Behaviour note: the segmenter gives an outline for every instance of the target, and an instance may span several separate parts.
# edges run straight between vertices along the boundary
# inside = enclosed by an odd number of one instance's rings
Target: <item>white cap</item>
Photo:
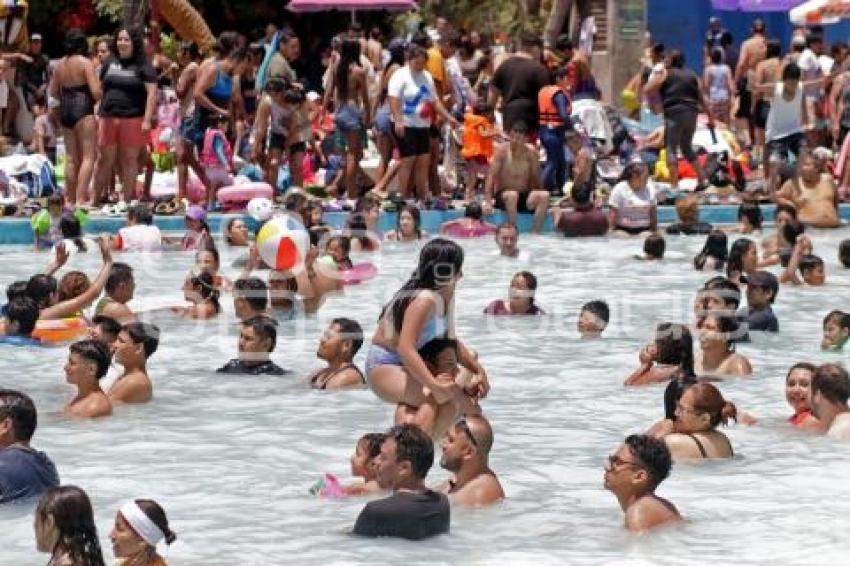
[[[320,99],[320,95],[317,92],[313,91],[309,91],[306,95],[307,100],[312,102]]]

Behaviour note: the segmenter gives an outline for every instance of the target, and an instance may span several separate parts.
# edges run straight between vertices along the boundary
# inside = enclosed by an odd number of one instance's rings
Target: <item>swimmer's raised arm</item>
[[[55,256],[45,269],[44,274],[50,276],[54,274],[66,264],[69,257],[69,255],[63,241],[59,241],[54,247],[55,251]]]
[[[98,275],[87,290],[77,297],[62,302],[42,310],[39,317],[46,320],[63,318],[76,316],[83,310],[87,308],[99,297],[102,292],[110,273],[113,261],[111,255],[109,244],[105,238],[102,237],[97,240],[100,246],[103,264]]]

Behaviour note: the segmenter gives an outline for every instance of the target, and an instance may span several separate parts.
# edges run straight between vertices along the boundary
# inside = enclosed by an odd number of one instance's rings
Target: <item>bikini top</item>
[[[417,341],[417,349],[421,349],[426,344],[436,338],[441,338],[446,336],[448,331],[448,326],[446,317],[434,316],[428,320],[423,328]]]
[[[233,86],[232,77],[222,72],[219,66],[216,72],[216,82],[204,93],[215,103],[222,106],[230,102]]]
[[[708,458],[707,452],[702,442],[692,433],[685,433],[685,435],[691,438],[696,444],[700,452],[702,458]],[[730,456],[734,456],[734,452],[731,443],[726,437],[726,441],[730,451]]]

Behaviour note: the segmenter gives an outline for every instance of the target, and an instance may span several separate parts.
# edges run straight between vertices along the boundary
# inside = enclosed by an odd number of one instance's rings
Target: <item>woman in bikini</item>
[[[785,388],[786,400],[794,410],[794,414],[786,420],[793,427],[816,432],[823,432],[823,428],[819,420],[812,415],[811,408],[811,381],[816,368],[812,363],[800,362],[792,366],[785,379]]]
[[[710,383],[697,383],[687,388],[676,405],[675,418],[675,432],[665,435],[664,439],[675,462],[711,458],[731,458],[734,454],[730,440],[716,428],[721,424],[726,425],[731,418],[737,420],[737,410],[734,404],[725,400],[718,389]]]
[[[100,100],[102,93],[101,86],[92,61],[87,57],[89,50],[85,35],[80,30],[72,29],[65,35],[65,55],[56,66],[49,88],[50,97],[59,101],[59,122],[62,127],[67,153],[65,172],[68,204],[80,206],[90,204],[89,190],[94,170],[97,147],[97,123],[94,111],[95,103]]]
[[[458,244],[440,237],[428,242],[421,251],[418,266],[410,278],[383,309],[368,353],[366,365],[368,383],[377,396],[387,402],[417,408],[412,421],[430,434],[435,436],[449,425],[457,413],[456,407],[463,404],[465,396],[480,398],[486,396],[489,386],[485,371],[468,348],[458,340],[458,355],[460,364],[472,372],[474,376],[470,385],[464,388],[445,376],[431,374],[418,350],[433,339],[439,337],[455,338],[453,315],[455,288],[462,275],[463,251]]]
[[[701,323],[699,338],[701,351],[697,353],[694,366],[697,376],[720,376],[724,377],[741,376],[748,376],[752,374],[752,368],[748,359],[735,351],[735,347],[733,339],[739,332],[739,326],[735,318],[730,315],[724,315],[716,311],[708,313]]]
[[[625,381],[625,385],[641,385],[666,382],[680,373],[694,375],[693,352],[693,343],[691,334],[686,325],[670,323],[662,323],[657,326],[654,341],[643,348],[639,355],[640,367],[631,374]]]

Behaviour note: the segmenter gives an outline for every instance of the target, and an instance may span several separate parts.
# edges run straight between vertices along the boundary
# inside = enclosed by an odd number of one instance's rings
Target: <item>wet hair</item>
[[[805,227],[802,223],[795,219],[788,222],[782,227],[782,236],[784,240],[793,245],[796,242],[797,238],[805,232]]]
[[[110,355],[105,346],[98,341],[87,339],[72,344],[69,349],[71,353],[75,354],[88,361],[96,364],[96,377],[99,381],[107,373],[110,362]]]
[[[850,268],[850,239],[845,239],[840,242],[838,249],[839,260],[845,268]]]
[[[775,39],[768,39],[766,42],[766,59],[777,58],[781,57],[782,49],[780,41]]]
[[[6,317],[9,323],[11,332],[18,336],[30,336],[34,330],[40,314],[38,305],[33,299],[27,296],[20,296],[10,300],[6,307]]]
[[[705,413],[710,414],[710,424],[713,429],[720,424],[727,425],[730,419],[737,421],[737,407],[732,403],[725,400],[719,390],[713,384],[705,382],[698,382],[687,389],[695,391],[694,400],[694,410]]]
[[[105,284],[105,289],[107,294],[111,294],[117,289],[119,285],[132,282],[134,278],[132,267],[124,262],[114,262],[111,268],[109,275]]]
[[[26,297],[27,295],[26,288],[27,290],[27,281],[19,280],[20,281],[15,281],[8,285],[6,289],[6,295],[8,302],[18,297]]]
[[[728,257],[727,240],[726,234],[721,230],[712,230],[708,235],[701,251],[694,258],[694,266],[698,271],[703,269],[708,258],[713,258],[715,265],[715,269],[722,270]]]
[[[531,294],[529,298],[529,304],[531,308],[535,308],[534,297],[534,292],[536,291],[538,284],[537,279],[535,275],[528,271],[520,271],[515,274],[512,278],[511,282],[518,277],[522,278]]]
[[[737,217],[740,222],[744,218],[746,218],[750,224],[755,228],[753,229],[761,230],[763,222],[763,214],[758,204],[751,202],[743,202],[739,207],[737,213]]]
[[[519,234],[519,230],[517,225],[510,221],[505,221],[498,225],[496,232],[497,237],[503,230],[508,229],[513,231]]]
[[[236,49],[239,43],[239,34],[234,31],[224,31],[219,35],[213,48],[213,49],[219,58],[226,58],[232,51]]]
[[[637,459],[649,476],[651,489],[655,489],[662,481],[668,477],[672,464],[672,458],[669,449],[664,441],[647,434],[632,434],[625,439],[625,443],[633,457]]]
[[[782,72],[782,81],[799,81],[801,77],[801,69],[797,64],[793,62],[789,62],[784,68]]]
[[[58,534],[56,545],[52,551],[59,549],[68,555],[70,562],[76,566],[105,566],[99,542],[90,499],[84,490],[72,485],[50,487],[40,498],[35,513],[37,518],[43,522],[51,515]]]
[[[668,57],[670,67],[680,69],[684,67],[685,61],[685,57],[683,53],[678,49],[674,49],[669,52]]]
[[[146,225],[151,225],[153,222],[153,216],[149,208],[143,204],[139,204],[131,207],[128,210],[128,219],[132,219],[139,224]]]
[[[764,289],[771,291],[771,295],[770,304],[774,303],[779,289],[779,283],[777,278],[772,273],[762,270],[760,270],[752,274],[748,279],[748,286]]]
[[[176,534],[170,529],[166,515],[164,510],[156,501],[148,499],[136,499],[135,503],[146,516],[151,521],[157,526],[164,535],[164,539],[167,545],[172,544],[177,538]]]
[[[112,54],[116,59],[121,60],[119,54],[117,43],[119,35],[123,32],[127,32],[130,38],[132,47],[132,53],[130,59],[124,62],[140,65],[144,65],[147,61],[147,57],[144,44],[143,34],[139,29],[134,27],[120,26],[115,32],[112,38],[110,49]]]
[[[470,218],[474,220],[480,220],[483,215],[482,206],[477,202],[471,202],[466,206],[464,214],[465,217]],[[848,255],[850,255],[850,240],[847,240],[848,244]]]
[[[686,375],[694,375],[693,363],[693,342],[691,334],[687,326],[675,323],[661,323],[656,326],[655,342],[658,352],[658,362],[664,364],[678,365]]]
[[[845,313],[839,310],[833,310],[827,314],[823,320],[824,329],[829,322],[833,322],[841,328],[850,330],[850,313]]]
[[[738,238],[732,245],[730,249],[727,266],[727,277],[732,278],[735,273],[743,274],[743,255],[756,245],[753,241],[747,238]]]
[[[589,312],[604,322],[606,327],[610,318],[610,310],[608,305],[605,301],[599,300],[594,300],[584,304],[581,308],[581,312]]]
[[[269,317],[264,315],[257,315],[243,321],[242,325],[246,327],[251,327],[258,336],[262,339],[270,341],[269,352],[273,352],[276,346],[277,330],[277,322]]]
[[[794,371],[798,369],[802,369],[808,371],[814,375],[817,368],[814,364],[807,362],[798,362],[791,366],[786,376],[786,381],[791,375]]]
[[[375,459],[381,453],[381,446],[387,437],[387,433],[366,433],[358,441],[358,445],[363,444],[365,447],[368,461]]]
[[[357,321],[347,318],[342,317],[333,319],[330,324],[338,326],[342,340],[348,340],[352,342],[351,357],[353,358],[361,348],[364,341],[364,333],[362,327]]]
[[[577,205],[585,205],[591,202],[592,197],[595,191],[595,187],[589,182],[585,182],[573,187],[572,192],[572,198]]]
[[[96,315],[92,320],[92,324],[96,326],[101,326],[103,332],[117,337],[122,328],[121,324],[111,317],[103,315]]]
[[[217,268],[220,267],[220,255],[217,249],[214,245],[205,245],[197,249],[195,257],[197,263],[202,253],[210,253],[212,256],[214,261]]]
[[[731,304],[735,310],[739,307],[741,299],[741,293],[740,289],[734,282],[727,278],[722,276],[716,276],[706,282],[703,288],[706,291],[713,292],[720,295],[726,305]]]
[[[325,245],[325,250],[329,247],[332,242],[338,242],[343,251],[348,258],[351,248],[351,241],[349,237],[344,235],[334,235],[328,239]]]
[[[711,63],[715,65],[719,65],[722,63],[724,54],[722,49],[718,48],[711,49],[710,57]]]
[[[822,259],[818,256],[811,254],[807,254],[802,257],[799,262],[799,270],[801,274],[805,276],[807,272],[811,271],[818,267],[823,267],[824,263]]]
[[[838,364],[832,363],[828,363],[820,366],[815,369],[811,386],[813,395],[818,391],[829,401],[835,404],[846,405],[847,401],[850,396],[850,378],[845,368]]]
[[[60,302],[76,298],[81,295],[90,288],[91,283],[87,275],[81,271],[74,270],[66,273],[59,282],[58,289],[58,298]]]
[[[86,36],[80,29],[72,28],[66,32],[64,40],[64,52],[66,56],[71,56],[76,55],[87,56],[89,52],[89,48]]]
[[[78,218],[67,214],[62,216],[59,223],[59,228],[63,238],[66,239],[72,240],[77,249],[78,252],[87,252],[87,247],[82,237],[82,228]]]
[[[696,376],[679,373],[669,381],[664,391],[664,401],[665,419],[670,420],[677,420],[675,415],[678,402],[686,389],[697,382]]]
[[[655,259],[662,259],[666,248],[666,243],[663,237],[659,234],[651,234],[645,238],[643,249],[644,253],[649,257]]]
[[[411,472],[417,479],[424,479],[433,464],[434,456],[434,448],[432,439],[417,426],[410,424],[393,426],[387,433],[387,440],[393,440],[396,445],[396,463],[407,461],[411,463]]]
[[[427,364],[436,365],[438,357],[441,353],[447,349],[452,349],[457,355],[458,349],[458,344],[457,340],[449,338],[434,338],[421,347],[418,352],[420,356]]]
[[[403,212],[407,211],[412,217],[414,224],[414,229],[417,239],[421,239],[422,235],[421,226],[421,215],[420,210],[416,206],[408,204],[403,204],[398,209],[396,220],[396,227],[399,237],[401,237],[401,216]]]
[[[396,332],[400,334],[406,310],[415,297],[417,290],[437,290],[442,282],[458,275],[461,270],[464,259],[463,248],[453,241],[443,238],[435,238],[426,243],[421,250],[417,267],[408,280],[381,311],[381,318],[389,311],[390,319]]]
[[[346,100],[349,96],[349,71],[351,65],[359,65],[361,50],[361,43],[356,39],[344,39],[340,49],[340,58],[337,64],[334,77],[336,87],[340,100]]]
[[[44,274],[36,274],[31,277],[27,283],[26,290],[26,295],[33,299],[41,310],[50,306],[49,301],[52,294],[56,293],[58,285],[57,280],[52,276]]]
[[[145,357],[148,358],[155,353],[159,345],[160,329],[155,325],[138,322],[134,322],[124,325],[122,328],[130,337],[135,344],[142,343]]]
[[[207,270],[202,270],[199,274],[189,278],[192,287],[200,290],[200,294],[202,299],[210,301],[214,307],[217,314],[221,311],[219,300],[220,293],[215,284],[215,279],[212,273]]]
[[[717,320],[718,331],[721,335],[721,338],[726,342],[727,350],[731,352],[735,352],[735,341],[741,328],[737,318],[733,315],[727,315],[714,311],[706,314],[704,321],[710,318]]]
[[[8,418],[11,420],[13,436],[16,442],[29,442],[34,434],[37,426],[37,410],[31,398],[24,393],[16,390],[0,388],[0,422]]]
[[[244,298],[254,311],[265,311],[268,305],[269,297],[268,285],[261,279],[257,277],[251,277],[247,278],[241,278],[235,281],[233,291],[234,298]]]
[[[752,23],[752,28],[753,32],[760,33],[765,33],[766,27],[764,20],[760,18],[756,18]]]

